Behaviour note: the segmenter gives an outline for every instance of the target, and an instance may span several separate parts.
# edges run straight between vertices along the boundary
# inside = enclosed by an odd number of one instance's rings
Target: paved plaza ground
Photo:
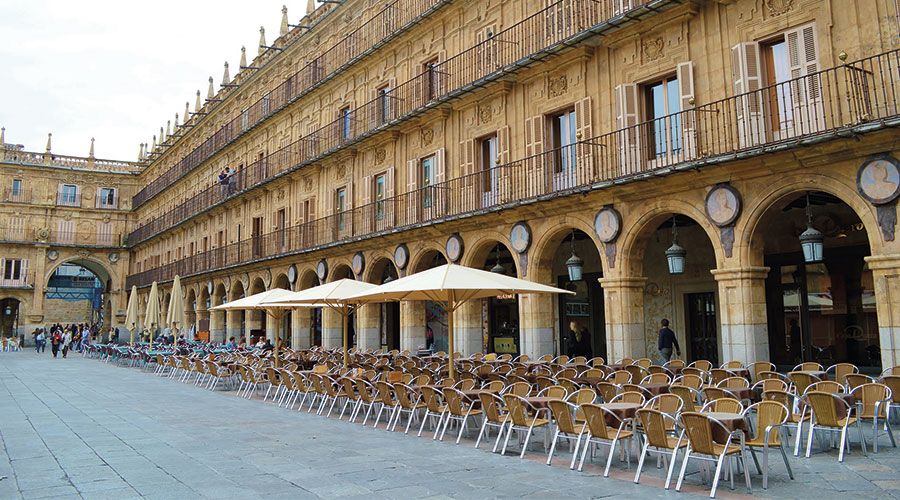
[[[252,499],[357,497],[362,498],[474,498],[519,497],[539,498],[646,497],[697,498],[709,494],[696,473],[687,478],[684,494],[661,489],[663,474],[648,463],[640,486],[632,483],[634,467],[615,461],[610,478],[603,478],[600,467],[586,465],[583,474],[568,470],[568,454],[562,454],[547,468],[540,437],[523,460],[474,448],[474,441],[464,439],[461,445],[371,428],[303,412],[289,411],[258,400],[244,400],[225,390],[213,392],[142,372],[76,356],[65,360],[28,352],[0,354],[0,498],[85,498],[92,499],[167,498],[175,499],[214,498]],[[773,457],[769,491],[762,490],[760,476],[752,475],[755,496],[774,498],[830,499],[845,495],[900,498],[900,453],[883,438],[880,453],[864,459],[855,444],[844,465],[838,464],[836,451],[822,452],[809,459],[792,457],[796,480],[790,481],[779,458]],[[737,481],[734,492],[724,482],[718,491],[720,499],[747,495]]]

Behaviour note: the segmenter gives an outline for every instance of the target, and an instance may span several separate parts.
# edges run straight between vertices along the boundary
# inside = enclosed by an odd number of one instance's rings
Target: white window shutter
[[[27,285],[28,281],[29,259],[21,259],[21,265],[20,278],[23,283]]]
[[[680,133],[682,149],[681,156],[681,160],[694,159],[697,155],[697,120],[698,118],[694,109],[695,105],[695,88],[693,66],[691,61],[679,63],[676,68],[676,76],[679,85],[681,117],[680,122],[681,130],[674,132]]]
[[[440,184],[446,180],[445,161],[445,149],[441,148],[434,153],[435,163],[435,184]]]
[[[395,173],[394,175],[395,168],[392,166],[387,169],[385,173],[385,190],[384,195],[387,200],[395,196],[395,186],[394,181]]]
[[[478,177],[475,172],[475,139],[468,139],[460,143],[460,162],[462,181],[461,192],[462,204],[462,210],[467,211],[475,209],[477,179]]]
[[[576,179],[578,184],[585,184],[595,180],[594,163],[594,149],[592,149],[597,147],[587,143],[593,137],[592,124],[592,115],[593,111],[592,102],[592,98],[589,96],[575,102],[576,140],[578,141],[576,145]]]
[[[619,160],[619,175],[627,175],[641,171],[640,165],[642,156],[640,135],[638,130],[639,118],[638,113],[639,107],[638,86],[634,84],[622,84],[614,88],[617,125],[617,137]]]
[[[825,129],[825,115],[822,97],[821,78],[816,74],[819,70],[817,33],[815,22],[787,31],[785,37],[792,79],[791,86],[793,125],[793,133],[798,135],[818,132]]]
[[[406,175],[407,185],[407,197],[406,201],[407,209],[407,219],[406,223],[413,223],[417,221],[418,206],[420,197],[417,188],[419,172],[419,159],[407,160],[407,171]]]
[[[449,194],[447,191],[448,186],[445,184],[446,176],[446,152],[445,148],[440,148],[434,153],[435,169],[435,184],[432,195],[434,199],[433,205],[437,211],[432,213],[432,217],[444,214],[449,207],[448,204]]]
[[[385,214],[383,223],[392,226],[395,224],[394,215],[395,207],[397,204],[395,198],[395,168],[392,166],[387,169],[384,174],[385,178],[384,181],[385,185],[384,190],[384,210]]]
[[[362,196],[361,203],[364,207],[372,202],[372,176],[364,176],[362,179]]]
[[[541,195],[545,192],[546,183],[545,158],[539,155],[543,154],[544,144],[544,119],[543,114],[526,119],[525,127],[525,138],[526,166],[525,171],[526,177],[526,195],[530,197]]]
[[[113,188],[113,199],[112,208],[118,208],[118,188]]]
[[[102,188],[98,188],[96,189],[95,198],[95,208],[100,208],[104,206],[103,204],[103,200],[101,198],[101,192]]]
[[[375,217],[375,211],[374,206],[370,206],[372,199],[372,188],[373,180],[372,176],[364,176],[362,179],[362,195],[361,204],[362,212],[363,232],[367,233],[372,230],[372,223]]]
[[[763,113],[763,105],[761,89],[762,85],[761,65],[759,44],[755,42],[744,42],[732,47],[734,89],[736,97],[736,109],[737,127],[739,148],[751,147],[765,142],[766,131]]]

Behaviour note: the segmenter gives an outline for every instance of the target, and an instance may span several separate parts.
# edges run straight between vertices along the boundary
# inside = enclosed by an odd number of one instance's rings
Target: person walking
[[[35,343],[36,353],[41,353],[45,339],[44,332],[43,334],[43,329],[38,329],[35,336]]]
[[[62,358],[66,358],[72,342],[72,331],[66,331],[63,337],[62,344]]]
[[[669,319],[661,319],[661,325],[662,327],[659,331],[658,348],[660,355],[665,363],[671,359],[673,351],[673,347],[677,356],[681,356],[680,348],[674,331],[669,328]]]
[[[62,342],[62,337],[58,331],[53,333],[51,340],[51,351],[54,358],[56,358],[59,352],[60,346]]]

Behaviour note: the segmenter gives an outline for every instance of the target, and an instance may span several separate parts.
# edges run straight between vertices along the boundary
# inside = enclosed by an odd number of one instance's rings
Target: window
[[[287,222],[286,211],[285,209],[279,209],[276,213],[276,243],[280,251],[284,251],[286,242],[285,237],[286,226]]]
[[[17,280],[21,279],[22,275],[22,259],[5,259],[4,267],[3,272],[3,278],[6,280]]]
[[[65,184],[60,187],[58,203],[59,205],[76,206],[78,205],[78,187],[74,185]]]
[[[348,141],[351,137],[351,108],[348,106],[343,108],[339,111],[340,127],[340,139],[343,141]]]
[[[648,155],[653,158],[680,153],[681,148],[681,140],[680,111],[680,90],[678,80],[674,75],[659,81],[644,85],[644,121],[648,122]]]
[[[347,199],[347,188],[340,188],[336,190],[335,207],[335,211],[337,214],[337,225],[339,230],[342,231],[345,229],[345,214]]]
[[[791,79],[790,63],[788,57],[787,44],[783,35],[760,45],[760,49],[764,66],[765,84],[768,88],[766,108],[769,114],[769,125],[772,132],[777,135],[782,131],[792,128],[793,124],[793,117],[792,112],[793,106],[792,97],[789,87],[784,84]]]
[[[75,240],[75,228],[74,221],[60,220],[58,222],[58,229],[55,241],[59,243],[73,243]]]
[[[268,115],[270,111],[270,97],[268,94],[262,98],[262,116],[264,117]]]
[[[383,174],[376,175],[374,179],[374,186],[375,212],[376,220],[380,221],[384,219],[385,211],[385,202],[386,174],[382,173]]]
[[[379,126],[386,123],[391,120],[390,98],[391,99],[390,93],[391,91],[390,86],[386,85],[377,90],[376,111],[377,122]]]
[[[426,102],[436,98],[440,92],[440,85],[438,65],[438,59],[432,59],[424,64],[425,82],[425,92]]]
[[[23,181],[20,179],[13,179],[11,193],[12,197],[16,198],[20,197],[23,193]]]
[[[98,192],[98,208],[115,208],[117,204],[117,194],[115,188],[100,188]]]
[[[434,201],[433,185],[435,182],[435,157],[434,155],[421,159],[420,166],[420,184],[423,189],[423,208],[430,208]]]
[[[241,111],[241,128],[243,132],[249,128],[250,114],[249,109],[248,109]]]
[[[551,136],[552,146],[555,150],[554,165],[554,173],[560,173],[574,171],[575,163],[575,145],[577,141],[576,134],[576,117],[574,109],[573,109],[551,116]]]
[[[97,241],[98,245],[113,245],[113,224],[110,222],[106,222],[104,223],[98,223],[97,228]]]
[[[497,135],[495,134],[483,138],[479,140],[480,157],[481,183],[482,192],[487,193],[495,192],[497,185],[497,173],[495,168],[497,164],[498,148]]]

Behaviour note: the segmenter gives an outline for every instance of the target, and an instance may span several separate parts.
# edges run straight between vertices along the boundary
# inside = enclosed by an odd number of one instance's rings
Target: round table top
[[[637,403],[615,402],[617,403],[605,403],[598,406],[611,410],[620,410],[637,409],[641,407],[641,405]]]
[[[723,412],[706,412],[705,415],[711,418],[718,420],[723,420],[727,421],[728,420],[742,419],[745,417],[742,415],[737,413]]]

